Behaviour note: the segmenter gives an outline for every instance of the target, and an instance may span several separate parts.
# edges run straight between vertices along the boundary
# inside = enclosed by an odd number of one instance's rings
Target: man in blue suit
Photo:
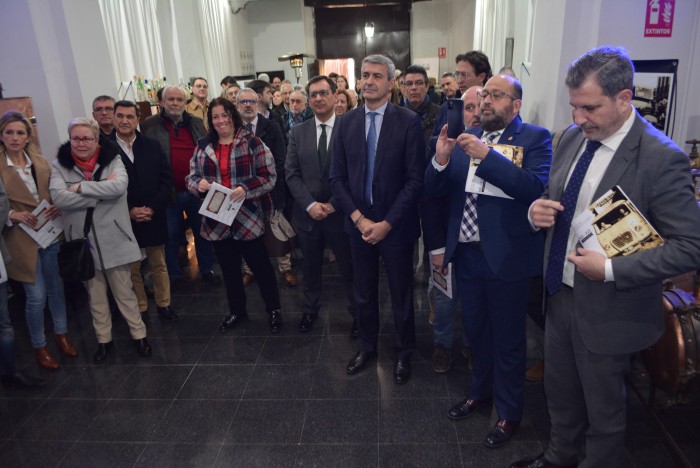
[[[365,106],[350,111],[337,121],[333,130],[333,156],[330,173],[331,189],[345,217],[345,232],[349,233],[354,273],[354,293],[357,310],[358,351],[345,368],[348,374],[355,374],[364,368],[369,360],[376,357],[379,327],[378,281],[380,256],[386,268],[394,317],[396,358],[394,369],[394,381],[400,384],[407,382],[411,374],[411,356],[415,348],[415,334],[413,292],[413,252],[414,244],[420,233],[417,202],[423,187],[425,145],[419,118],[415,113],[392,105],[389,100],[394,84],[394,63],[382,55],[370,55],[363,60],[361,73]]]
[[[546,129],[523,123],[517,116],[521,107],[522,89],[519,82],[510,76],[498,75],[489,80],[480,94],[480,127],[468,129],[456,139],[448,139],[446,126],[442,128],[437,144],[435,158],[426,170],[426,192],[431,196],[450,195],[450,213],[444,263],[454,262],[467,337],[472,347],[473,367],[471,391],[468,397],[451,408],[448,414],[451,419],[463,419],[494,403],[498,416],[497,423],[484,440],[484,445],[493,449],[508,442],[521,421],[524,404],[524,379],[526,359],[526,312],[532,277],[541,274],[544,237],[530,228],[527,216],[528,206],[541,195],[546,184],[551,160],[551,137]],[[524,152],[521,168],[486,143],[521,147]],[[477,166],[474,175],[481,179],[478,184],[466,182],[470,166]],[[471,187],[487,185],[489,195]]]

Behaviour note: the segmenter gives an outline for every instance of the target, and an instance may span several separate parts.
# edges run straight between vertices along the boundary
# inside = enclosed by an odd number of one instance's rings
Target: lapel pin
[[[514,136],[509,136],[508,139],[508,141],[512,141],[513,137]]]

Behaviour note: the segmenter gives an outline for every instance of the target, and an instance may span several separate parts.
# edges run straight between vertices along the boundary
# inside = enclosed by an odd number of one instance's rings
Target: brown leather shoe
[[[296,276],[292,271],[293,270],[287,270],[283,272],[282,273],[285,282],[287,286],[294,287],[298,286],[298,280]]]
[[[63,334],[54,334],[55,341],[58,347],[63,354],[69,357],[75,357],[79,354],[76,349],[68,337],[67,333]]]
[[[542,382],[544,378],[544,361],[541,361],[526,371],[526,381],[531,382]]]
[[[51,355],[47,347],[45,346],[43,347],[34,349],[34,353],[38,363],[42,367],[49,369],[58,369],[59,365],[58,361]]]
[[[254,282],[255,278],[253,274],[245,273],[243,275],[243,285],[246,286]]]

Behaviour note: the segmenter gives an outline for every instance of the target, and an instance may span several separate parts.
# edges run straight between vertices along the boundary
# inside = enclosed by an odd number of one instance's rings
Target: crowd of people
[[[488,57],[478,50],[457,55],[455,72],[440,76],[441,95],[435,94],[425,68],[414,64],[399,72],[389,58],[377,54],[364,58],[355,90],[343,75],[315,76],[304,87],[264,75],[243,85],[230,76],[221,80],[221,96],[209,101],[208,79],[194,78],[192,101],[178,85],[163,88],[159,113],[141,121],[137,104],[99,95],[93,102],[93,119],[78,117],[69,122],[68,135],[51,166],[33,141],[31,124],[18,112],[7,112],[0,120],[0,221],[4,226],[0,249],[9,277],[24,286],[26,319],[37,362],[52,370],[60,365],[47,348],[43,314],[47,298],[58,350],[68,358],[78,355],[68,335],[63,287],[56,260],[62,242],[81,237],[87,224],[97,272],[86,284],[97,342],[94,362],[104,362],[114,350],[108,288],[127,323],[137,351],[144,359],[152,354],[141,314],[149,309],[142,273],[149,272],[159,317],[177,322],[169,291],[183,280],[181,253],[187,226],[192,232],[201,282],[220,285],[213,258],[219,262],[229,310],[219,330],[227,333],[248,317],[245,286],[257,281],[273,334],[284,328],[278,281],[263,239],[273,215],[288,219],[296,232],[303,259],[301,282],[293,270],[290,252],[275,257],[283,286],[300,288],[299,333],[312,330],[322,308],[324,250],[331,249],[348,293],[346,299],[357,349],[345,367],[349,376],[363,371],[377,359],[379,329],[379,271],[386,270],[394,328],[394,381],[400,385],[410,381],[416,341],[414,310],[414,248],[422,236],[431,274],[452,284],[440,289],[429,280],[434,346],[431,363],[436,374],[450,371],[457,310],[462,314],[458,345],[471,360],[470,393],[446,411],[451,420],[462,420],[494,407],[498,422],[488,430],[482,444],[495,450],[509,442],[524,416],[526,360],[526,316],[533,303],[545,317],[544,384],[552,426],[549,447],[536,458],[514,462],[513,467],[621,466],[625,428],[624,378],[633,353],[654,343],[662,331],[661,280],[700,266],[700,212],[694,198],[687,156],[668,138],[653,128],[632,108],[634,67],[623,48],[599,47],[572,61],[565,76],[574,123],[564,132],[552,158],[552,132],[522,119],[523,88],[509,68],[493,74]],[[614,259],[581,247],[571,221],[593,201],[615,185],[621,188],[666,241],[660,247]],[[47,382],[21,373],[15,366],[13,330],[7,309],[7,286],[0,282],[0,367],[3,385],[37,389]],[[229,199],[242,205],[231,225],[198,214],[200,206],[215,182],[231,190]],[[37,228],[36,206],[47,200],[46,219],[63,218],[64,235],[43,249],[22,228]]]

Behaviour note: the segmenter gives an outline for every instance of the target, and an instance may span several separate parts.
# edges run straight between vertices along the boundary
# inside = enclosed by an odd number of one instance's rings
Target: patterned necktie
[[[476,234],[478,225],[477,222],[477,210],[476,206],[477,194],[469,192],[466,195],[464,210],[460,229],[459,242],[467,242]],[[489,144],[493,143],[496,137],[500,136],[500,132],[492,132],[486,139]]]
[[[565,258],[571,223],[573,218],[581,186],[589,166],[597,149],[601,146],[601,142],[589,140],[571,175],[560,202],[564,207],[564,211],[558,214],[553,232],[547,268],[545,274],[545,284],[549,295],[554,295],[561,289]]]
[[[318,154],[320,169],[322,173],[323,171],[326,160],[327,148],[327,143],[326,124],[320,124],[321,132],[318,144]]]
[[[253,131],[253,125],[252,123],[248,123],[247,125],[246,123],[246,127],[251,133],[255,133]]]
[[[373,205],[372,186],[376,155],[377,135],[375,123],[375,118],[378,112],[369,112],[370,122],[366,143],[367,145],[367,168],[365,176],[365,200],[368,205]]]

